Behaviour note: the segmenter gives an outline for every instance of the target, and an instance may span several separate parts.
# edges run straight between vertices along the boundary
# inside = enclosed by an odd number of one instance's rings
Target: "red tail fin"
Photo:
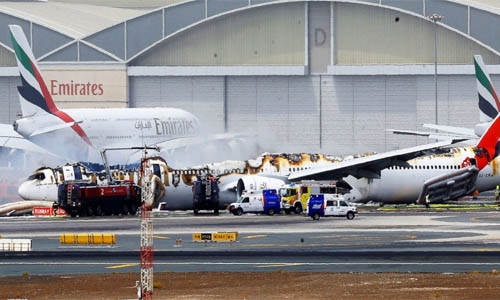
[[[476,165],[480,170],[484,168],[488,163],[498,156],[500,133],[500,115],[498,115],[492,122],[484,134],[482,135],[474,149]]]

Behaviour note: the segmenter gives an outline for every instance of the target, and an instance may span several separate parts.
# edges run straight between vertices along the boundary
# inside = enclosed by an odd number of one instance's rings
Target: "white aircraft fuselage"
[[[174,108],[105,108],[101,109],[69,109],[62,111],[74,120],[76,124],[70,126],[61,117],[50,114],[44,114],[39,116],[27,117],[17,120],[14,124],[15,130],[25,138],[55,154],[71,160],[101,162],[100,150],[104,148],[121,147],[138,147],[146,145],[153,145],[168,141],[195,136],[199,134],[199,120],[189,112]],[[40,132],[40,128],[45,128],[46,132]]]
[[[343,179],[354,189],[351,193],[348,200],[356,202],[366,202],[371,201],[389,204],[404,204],[415,203],[422,189],[423,184],[426,180],[453,170],[461,168],[461,163],[468,157],[474,157],[473,147],[453,147],[450,151],[445,153],[422,156],[408,161],[410,167],[406,167],[394,166],[381,170],[381,175],[379,179],[370,179],[364,178],[358,179],[351,176]],[[497,158],[480,171],[475,186],[478,192],[488,191],[494,189],[500,182],[499,164],[499,159]]]
[[[326,165],[338,163],[340,159],[329,156],[309,154],[295,154],[289,155],[279,154],[264,154],[255,160],[241,161],[228,161],[196,167],[179,169],[172,169],[164,163],[158,163],[157,172],[165,187],[166,194],[163,201],[167,202],[167,209],[192,209],[192,185],[197,175],[205,169],[219,178],[220,197],[222,206],[234,202],[243,190],[253,190],[265,188],[278,188],[287,182],[286,177],[294,172],[322,167]],[[352,187],[350,194],[345,194],[346,199],[353,202],[363,202],[374,201],[388,204],[392,203],[405,204],[415,203],[422,188],[423,182],[436,176],[460,167],[465,158],[473,156],[472,147],[457,147],[443,153],[423,156],[407,161],[411,167],[407,168],[399,167],[391,167],[382,170],[380,179],[357,179],[351,176],[342,179]],[[57,201],[57,186],[59,179],[53,168],[41,168],[19,187],[19,193],[22,198],[28,200],[40,200]],[[500,183],[499,162],[496,158],[486,167],[480,171],[476,184],[476,190],[480,192],[494,189],[496,185]],[[125,179],[137,179],[137,175],[128,175],[124,172]],[[36,177],[37,173],[45,173]]]

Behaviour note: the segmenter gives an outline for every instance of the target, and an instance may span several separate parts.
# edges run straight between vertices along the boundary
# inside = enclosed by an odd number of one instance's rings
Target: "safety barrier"
[[[221,242],[233,242],[237,240],[238,238],[238,232],[218,232],[214,233],[193,233],[193,241],[198,242],[202,241]]]
[[[116,234],[91,233],[65,233],[60,235],[60,244],[81,245],[116,245]]]
[[[4,252],[9,251],[31,251],[32,247],[32,240],[30,239],[0,239],[0,251]]]

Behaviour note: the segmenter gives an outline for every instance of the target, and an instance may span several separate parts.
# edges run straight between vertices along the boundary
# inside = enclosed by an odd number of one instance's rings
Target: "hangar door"
[[[21,110],[17,91],[17,87],[20,83],[20,77],[0,77],[0,101],[2,108],[0,111],[0,123],[7,124],[11,124],[17,119],[17,115],[21,113]]]
[[[129,95],[130,107],[171,107],[184,109],[192,113],[199,118],[204,127],[208,133],[219,133],[224,131],[224,77],[216,76],[197,77],[165,76],[145,76],[143,77],[130,77],[130,93]]]

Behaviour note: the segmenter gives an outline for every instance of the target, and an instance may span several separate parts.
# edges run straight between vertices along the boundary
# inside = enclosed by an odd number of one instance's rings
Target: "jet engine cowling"
[[[289,182],[284,178],[280,178],[268,177],[256,175],[250,175],[252,176],[247,176],[239,178],[237,182],[236,188],[236,192],[238,199],[244,191],[260,190],[265,189],[278,189],[285,184]]]

